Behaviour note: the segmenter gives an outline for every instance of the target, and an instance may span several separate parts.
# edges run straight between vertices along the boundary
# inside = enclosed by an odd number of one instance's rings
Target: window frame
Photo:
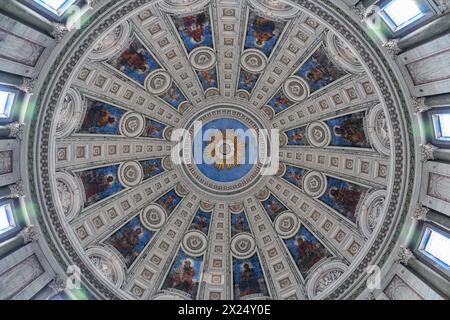
[[[17,214],[17,207],[15,201],[12,199],[3,199],[5,200],[0,200],[0,206],[9,205],[10,209],[10,213],[15,225],[13,227],[6,231],[2,233],[0,233],[0,243],[5,241],[17,235],[22,227],[22,223]]]
[[[393,38],[400,37],[422,26],[431,19],[436,16],[440,13],[439,9],[436,4],[433,0],[415,0],[418,4],[420,9],[425,8],[428,10],[421,17],[416,19],[402,27],[396,25],[386,12],[384,10],[391,2],[397,0],[384,0],[380,1],[378,5],[380,9],[378,14],[379,14],[390,33]]]
[[[17,104],[17,102],[20,98],[20,90],[9,86],[0,84],[0,91],[6,92],[14,94],[14,97],[10,107],[9,114],[7,117],[1,117],[0,115],[0,124],[10,123],[14,120],[16,112],[16,108],[15,107]]]
[[[446,269],[437,259],[430,254],[425,251],[426,244],[432,231],[440,233],[449,238],[450,238],[450,231],[442,227],[430,222],[425,222],[422,226],[420,232],[414,251],[418,259],[423,262],[437,272],[442,275],[447,279],[450,279],[450,268]]]
[[[61,14],[57,14],[56,12],[42,4],[41,4],[34,0],[22,0],[25,4],[45,17],[50,19],[54,21],[61,22],[67,20],[67,15],[68,11],[72,6],[77,5],[79,6],[86,2],[84,1],[86,0],[73,0],[73,2],[65,8],[65,9]],[[46,1],[44,0],[37,0],[40,1]],[[72,0],[68,0],[66,1],[70,1]]]
[[[450,106],[448,107],[440,107],[432,109],[428,111],[427,112],[427,120],[429,128],[427,131],[428,131],[428,140],[434,145],[441,148],[450,148],[450,139],[446,140],[444,139],[440,139],[437,135],[437,131],[438,129],[435,124],[436,120],[435,118],[441,114],[449,114],[450,116]]]

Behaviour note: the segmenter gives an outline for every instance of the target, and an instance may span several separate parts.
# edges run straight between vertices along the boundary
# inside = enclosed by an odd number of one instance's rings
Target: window
[[[15,223],[10,204],[4,204],[0,206],[0,236],[2,236],[16,227],[16,223]]]
[[[0,90],[0,118],[8,118],[10,117],[11,109],[15,96],[14,92],[4,90]]]
[[[448,276],[450,275],[450,233],[447,231],[430,224],[426,224],[422,232],[420,243],[418,249],[419,253],[430,263],[437,269],[444,273]]]
[[[58,16],[60,16],[73,4],[78,0],[32,0],[36,3],[40,5],[45,8],[45,9]]]
[[[386,2],[381,6],[380,15],[394,34],[396,34],[400,31],[403,31],[422,22],[435,14],[437,10],[432,0],[392,0]]]
[[[437,114],[433,116],[433,124],[435,133],[435,138],[439,140],[443,140],[450,141],[450,113],[445,113],[441,114]]]

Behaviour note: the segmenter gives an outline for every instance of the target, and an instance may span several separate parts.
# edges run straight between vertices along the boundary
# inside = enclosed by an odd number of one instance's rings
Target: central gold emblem
[[[243,162],[245,155],[245,144],[239,136],[235,134],[234,129],[227,129],[226,131],[222,130],[214,130],[210,136],[210,143],[206,147],[204,151],[204,160],[213,165],[219,170],[231,169],[240,166]]]

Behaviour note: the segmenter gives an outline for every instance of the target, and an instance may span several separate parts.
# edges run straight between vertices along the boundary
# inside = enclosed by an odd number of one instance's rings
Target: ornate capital
[[[431,144],[421,144],[419,145],[420,151],[421,161],[424,162],[428,161],[429,160],[434,160],[434,153],[438,148]]]
[[[425,98],[423,97],[415,98],[417,97],[411,97],[412,103],[412,105],[414,113],[421,113],[429,110],[432,108],[425,104]]]
[[[362,22],[366,17],[366,9],[363,5],[361,1],[354,6],[350,7],[350,9]]]
[[[25,125],[24,123],[14,122],[7,125],[9,128],[10,132],[8,136],[9,137],[15,138],[22,141],[24,132]]]
[[[31,225],[23,229],[19,234],[22,238],[23,237],[25,243],[33,242],[37,242],[39,238],[39,234],[37,229],[35,226]]]
[[[401,247],[398,252],[396,261],[405,265],[407,265],[410,259],[414,258],[414,256],[411,250],[407,248],[403,247]]]
[[[10,190],[10,198],[19,198],[24,196],[24,192],[23,183],[21,179],[14,184],[12,184],[8,186]]]
[[[35,87],[36,80],[37,79],[24,77],[22,83],[18,88],[22,91],[23,91],[27,93],[32,93]]]
[[[390,40],[383,44],[383,46],[390,55],[396,56],[402,51],[398,46],[398,39],[390,39]]]
[[[51,282],[50,281],[49,287],[57,294],[65,290],[66,286],[66,278],[58,274],[57,273]]]
[[[54,38],[57,43],[61,42],[62,39],[68,31],[67,25],[66,27],[65,25],[58,23],[53,23],[54,30],[53,30],[51,34]]]
[[[413,216],[414,219],[421,221],[426,221],[427,219],[427,215],[430,209],[424,206],[420,203],[418,203],[414,213]]]
[[[450,12],[450,0],[437,0],[438,9],[444,14]]]

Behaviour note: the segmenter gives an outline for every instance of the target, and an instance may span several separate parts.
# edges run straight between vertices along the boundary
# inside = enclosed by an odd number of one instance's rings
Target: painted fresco
[[[357,207],[359,202],[363,197],[367,190],[367,188],[345,181],[337,179],[331,177],[327,177],[327,188],[326,193],[319,199],[323,202],[356,224],[356,219]]]
[[[193,221],[190,227],[190,230],[197,230],[202,232],[206,235],[208,235],[209,228],[211,219],[211,213],[206,212],[200,209],[198,209],[195,216]]]
[[[333,119],[325,121],[331,130],[332,136],[330,144],[332,146],[344,146],[348,147],[371,148],[369,141],[367,137],[364,129],[365,125],[365,111],[356,113]]]
[[[239,233],[246,232],[251,233],[250,227],[246,216],[244,211],[240,212],[242,213],[236,214],[231,214],[231,235],[232,237]]]
[[[84,187],[86,200],[83,206],[87,207],[116,193],[120,191],[125,188],[121,184],[118,179],[118,165],[113,165],[115,166],[110,166],[92,169],[77,173],[77,174],[81,180]]]
[[[143,172],[144,180],[155,176],[163,172],[164,170],[163,166],[162,165],[162,159],[150,159],[148,160],[140,161],[140,163],[143,169]]]
[[[258,15],[251,10],[248,18],[247,31],[245,43],[245,49],[253,48],[258,49],[268,56],[270,55],[281,35],[286,24],[286,22],[281,22],[268,19]]]
[[[182,199],[175,191],[176,190],[172,189],[157,200],[156,203],[157,203],[165,209],[169,215],[177,206]]]
[[[284,91],[280,89],[272,98],[269,102],[268,104],[274,109],[275,113],[276,114],[277,114],[285,110],[294,104],[295,103],[290,100],[289,100],[283,92]]]
[[[211,26],[209,12],[207,9],[202,12],[194,15],[182,16],[173,16],[173,21],[176,27],[185,46],[188,53],[189,53],[194,49],[201,46],[213,47],[213,39]]]
[[[118,230],[109,238],[104,242],[109,245],[110,245],[116,249],[124,259],[126,266],[129,268],[144,249],[151,239],[155,232],[150,231],[143,226],[140,220],[139,214],[133,219],[123,226]]]
[[[309,145],[309,144],[306,138],[306,127],[301,127],[293,129],[292,129],[285,132],[287,136],[288,140],[287,144],[290,145],[302,146]]]
[[[250,258],[241,260],[239,259],[233,258],[233,278],[234,294],[234,298],[237,299],[243,298],[251,295],[268,296],[268,292],[262,269],[259,261],[257,255],[255,255]]]
[[[284,240],[287,247],[291,254],[303,277],[307,277],[307,272],[318,262],[323,259],[331,256],[330,252],[326,249],[312,233],[306,228],[302,225],[296,235],[290,239]]]
[[[120,135],[119,126],[120,119],[124,115],[126,111],[103,102],[87,99],[87,107],[84,119],[80,128],[77,132],[79,133],[100,134]]]
[[[164,130],[166,127],[166,125],[151,119],[146,119],[146,125],[143,133],[142,136],[146,137],[159,139],[163,139],[163,134]]]
[[[161,68],[156,60],[137,38],[133,38],[132,42],[130,44],[126,50],[121,53],[119,57],[109,61],[109,63],[115,68],[134,80],[143,85],[147,76],[153,71],[157,69]]]
[[[238,89],[242,89],[245,90],[250,93],[252,92],[261,74],[257,74],[251,73],[245,70],[241,69],[239,76],[239,80]]]
[[[180,103],[187,100],[179,88],[174,84],[172,84],[170,88],[164,93],[158,96],[166,102],[173,107],[178,110]]]
[[[203,256],[197,257],[192,257],[186,254],[181,250],[180,250],[177,255],[163,284],[162,289],[173,289],[182,291],[190,295],[191,299],[196,299],[197,294],[202,272],[201,271]]]
[[[271,194],[268,199],[262,202],[262,204],[272,221],[274,221],[277,216],[281,213],[285,211],[287,211],[287,209],[275,196]]]
[[[282,178],[301,189],[302,189],[302,182],[304,174],[306,173],[304,169],[292,166],[286,165],[286,172],[283,176]]]
[[[346,75],[346,72],[339,67],[335,64],[333,62],[327,54],[325,49],[322,45],[320,48],[316,50],[313,54],[300,68],[297,72],[297,75],[303,78],[308,83],[310,90],[311,94],[320,89],[325,87]]]
[[[205,91],[210,88],[218,88],[217,75],[216,69],[215,67],[208,70],[200,71],[196,71],[198,77],[200,81],[202,87],[204,91]]]
[[[251,154],[257,154],[257,145],[249,143],[250,139],[246,136],[245,140],[237,134],[233,137],[226,137],[227,129],[233,129],[235,133],[239,130],[245,131],[249,128],[238,120],[230,118],[220,118],[209,121],[203,124],[202,131],[198,134],[203,134],[202,151],[202,163],[196,164],[201,173],[210,179],[219,182],[229,182],[241,179],[250,172],[254,166],[250,157]],[[225,160],[215,156],[215,148],[210,148],[211,145],[215,146],[217,142],[213,142],[216,137],[207,135],[209,130],[219,130],[223,135],[216,138],[223,140],[232,140],[234,145],[234,150],[233,159]]]

